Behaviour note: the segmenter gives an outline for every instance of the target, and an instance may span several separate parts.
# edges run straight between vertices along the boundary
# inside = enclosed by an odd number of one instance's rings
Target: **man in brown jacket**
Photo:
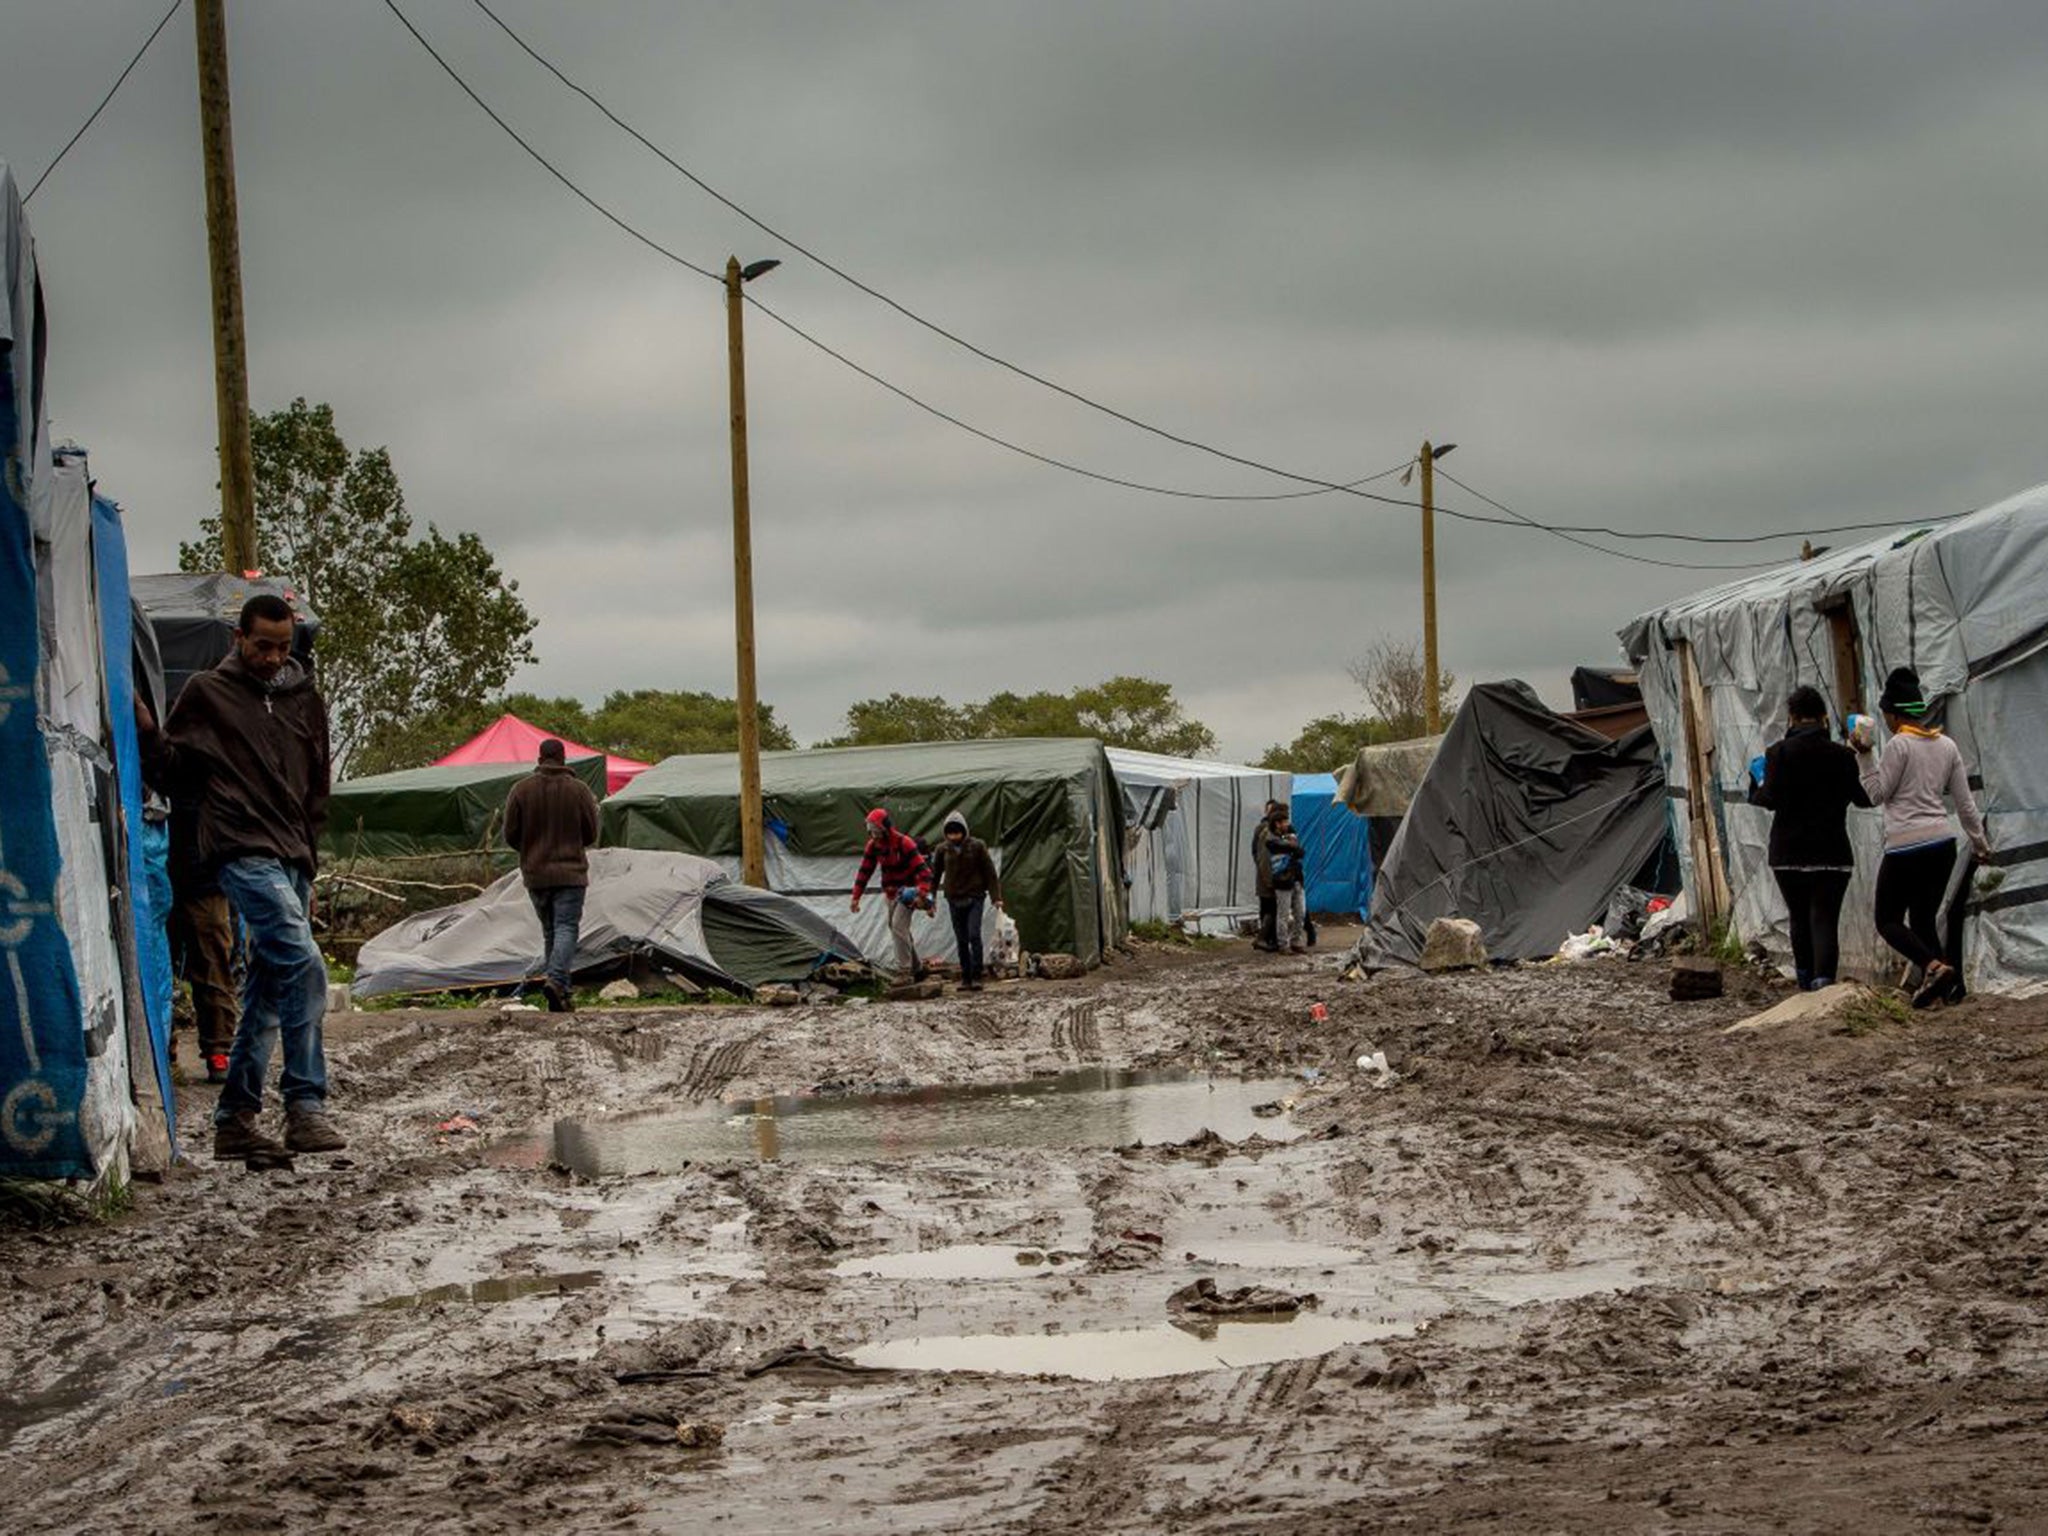
[[[932,861],[934,876],[946,899],[953,925],[961,969],[962,991],[982,991],[984,970],[983,923],[984,900],[992,900],[999,911],[1004,905],[999,873],[988,847],[979,839],[972,836],[963,812],[955,809],[943,822],[943,840]]]
[[[143,704],[136,707],[151,778],[194,823],[191,830],[197,866],[214,878],[248,930],[249,954],[240,1017],[214,1118],[216,1158],[337,1151],[347,1144],[326,1113],[327,1084],[322,1031],[328,983],[324,957],[310,930],[311,883],[331,785],[327,709],[305,668],[291,655],[296,617],[283,598],[261,593],[243,605],[232,652],[216,667],[191,678],[160,731]],[[287,1112],[283,1149],[257,1126],[273,1030],[284,1048],[280,1092]]]
[[[507,844],[519,853],[522,878],[541,924],[544,949],[544,992],[550,1012],[573,1012],[570,978],[588,883],[588,848],[597,841],[598,814],[595,796],[567,769],[564,742],[550,737],[540,744],[536,772],[514,787],[506,805],[504,833]]]

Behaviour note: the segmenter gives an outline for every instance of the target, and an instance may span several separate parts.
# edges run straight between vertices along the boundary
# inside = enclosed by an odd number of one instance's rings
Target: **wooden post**
[[[742,271],[736,257],[731,257],[725,272],[728,325],[734,544],[738,741],[743,878],[748,885],[767,888],[761,794],[744,373]]]
[[[1694,874],[1689,888],[1696,907],[1695,914],[1702,937],[1711,941],[1715,930],[1732,917],[1733,899],[1728,883],[1720,831],[1715,774],[1715,749],[1709,700],[1699,678],[1689,642],[1676,641],[1680,697],[1687,775],[1688,839]]]
[[[257,566],[246,352],[231,123],[225,0],[194,0],[215,356],[223,568],[239,574]]]
[[[1427,734],[1434,736],[1441,733],[1440,699],[1441,695],[1437,628],[1433,506],[1433,471],[1434,455],[1431,443],[1425,440],[1418,455],[1420,466],[1425,697],[1424,711]]]

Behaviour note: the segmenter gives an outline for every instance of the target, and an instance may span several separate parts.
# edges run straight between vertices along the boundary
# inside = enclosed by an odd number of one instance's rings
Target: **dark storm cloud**
[[[707,178],[852,270],[989,347],[1179,432],[1310,474],[1344,479],[1400,462],[1426,433],[1462,442],[1448,469],[1541,519],[1735,531],[1956,511],[2044,477],[2038,438],[2048,307],[2035,272],[2048,232],[2037,163],[2048,107],[2033,75],[2048,25],[2038,4],[1118,4],[506,4],[513,25]],[[723,324],[718,288],[641,249],[554,183],[465,100],[380,6],[230,3],[253,383],[259,408],[300,393],[332,401],[353,441],[389,444],[419,517],[485,533],[542,617],[536,689],[725,685],[730,672]],[[1014,457],[920,414],[755,316],[749,324],[763,687],[804,735],[826,734],[847,699],[893,688],[968,696],[1144,671],[1170,678],[1242,756],[1353,700],[1342,663],[1371,637],[1417,628],[1415,515],[1341,496],[1229,507],[1115,490]],[[166,562],[212,495],[212,403],[189,20],[180,18],[32,208],[55,319],[57,426],[92,445],[101,479],[125,499],[143,564]],[[979,363],[847,289],[685,185],[541,73],[464,0],[400,0],[461,71],[569,174],[665,245],[710,267],[731,251],[789,257],[758,296],[864,363],[973,423],[1105,473],[1200,490],[1275,492],[1289,484],[1143,435]],[[1574,661],[1612,659],[1614,628],[1640,608],[1725,575],[1622,564],[1530,532],[1445,520],[1438,539],[1446,661],[1467,678],[1522,673],[1555,696]],[[0,154],[32,178],[161,11],[108,1],[9,17],[0,42]],[[1656,544],[1638,552],[1708,561],[1745,554]]]

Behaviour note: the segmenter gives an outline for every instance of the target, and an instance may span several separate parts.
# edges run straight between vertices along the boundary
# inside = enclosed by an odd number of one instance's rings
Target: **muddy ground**
[[[1784,994],[1746,977],[1721,1002],[1670,1003],[1663,966],[1614,962],[1339,984],[1335,956],[1276,961],[1236,948],[1128,962],[1080,983],[1003,988],[935,1003],[785,1010],[701,1007],[578,1016],[372,1013],[332,1021],[330,1058],[350,1154],[264,1175],[206,1160],[208,1089],[184,1091],[186,1166],[110,1223],[0,1236],[0,1504],[10,1531],[1039,1531],[2048,1530],[2048,1006],[1980,1001],[1847,1035],[1831,1024],[1727,1036],[1722,1027]],[[613,1114],[726,1100],[685,1123],[718,1144],[662,1171],[585,1176],[562,1168],[561,1118],[600,1139]],[[845,1105],[839,1095],[884,1085],[989,1085],[1091,1067],[1193,1069],[1179,1087]],[[1292,1318],[1171,1320],[1168,1298],[1198,1278],[1317,1297]],[[835,1115],[749,1118],[751,1100],[823,1087]],[[660,1135],[612,1147],[623,1166],[663,1164]],[[1248,1099],[1269,1090],[1288,1112],[1243,1123]],[[1386,1087],[1354,1062],[1377,1049],[1400,1076]],[[1207,1102],[1231,1132],[1199,1139]]]

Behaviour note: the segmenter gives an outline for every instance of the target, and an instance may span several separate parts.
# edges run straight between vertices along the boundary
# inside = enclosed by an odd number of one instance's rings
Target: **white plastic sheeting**
[[[1109,748],[1107,754],[1126,801],[1126,868],[1131,922],[1171,922],[1196,932],[1225,934],[1258,912],[1257,877],[1251,858],[1251,841],[1268,799],[1291,804],[1292,774],[1225,763]]]
[[[2048,487],[2043,485],[1961,519],[1880,539],[1708,591],[1638,618],[1622,631],[1623,646],[1637,667],[1665,763],[1676,840],[1688,889],[1696,888],[1688,802],[1692,781],[1680,692],[1679,645],[1686,646],[1703,696],[1713,784],[1706,789],[1717,820],[1737,933],[1790,963],[1784,907],[1766,860],[1770,813],[1746,804],[1748,763],[1785,731],[1784,700],[1796,685],[1814,685],[1829,701],[1838,733],[1847,704],[1828,610],[1845,605],[1860,648],[1862,697],[1873,705],[1893,667],[1913,666],[1972,770],[1995,850],[1993,888],[1970,893],[1964,958],[1967,980],[1976,989],[2021,994],[2048,991]],[[1879,812],[1849,812],[1858,865],[1840,925],[1844,972],[1869,976],[1896,973],[1896,960],[1874,933],[1870,904],[1883,841]]]

